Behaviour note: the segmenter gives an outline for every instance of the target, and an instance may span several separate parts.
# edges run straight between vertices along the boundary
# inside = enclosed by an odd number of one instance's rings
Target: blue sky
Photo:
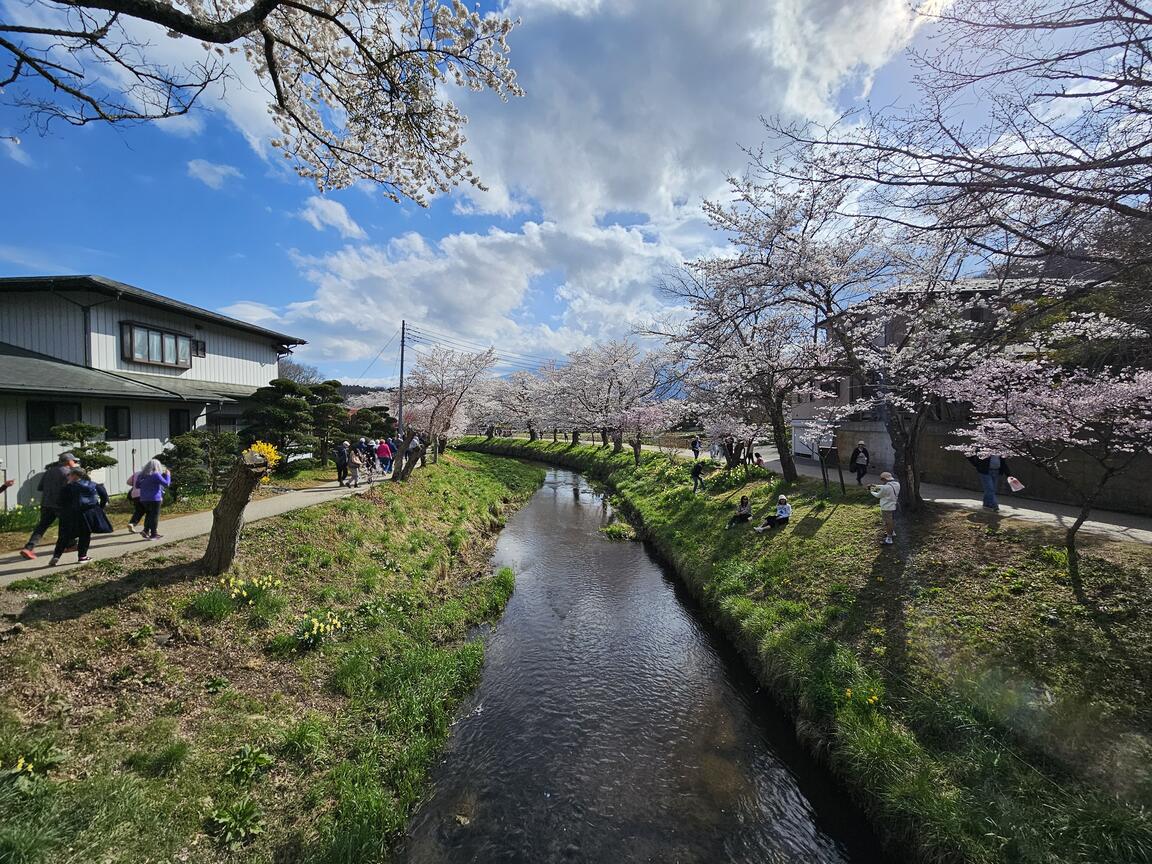
[[[459,191],[424,208],[390,202],[376,191],[357,187],[319,196],[266,145],[271,131],[252,77],[231,85],[224,101],[214,94],[191,119],[128,127],[54,127],[46,137],[24,131],[20,112],[0,102],[0,135],[20,135],[20,145],[0,142],[0,178],[8,204],[0,218],[0,274],[97,273],[309,339],[298,358],[347,381],[356,380],[403,318],[504,349],[551,356],[598,339],[620,336],[662,310],[655,287],[661,272],[723,243],[699,217],[702,198],[723,196],[725,174],[743,169],[742,145],[755,146],[764,138],[759,115],[828,118],[869,96],[879,104],[906,94],[907,66],[899,53],[912,34],[903,0],[516,0],[507,11],[523,20],[511,37],[511,60],[528,95],[505,105],[487,94],[462,94],[458,101],[470,118],[468,148],[490,192]],[[386,381],[394,372],[391,349],[368,372],[366,381]],[[172,40],[157,40],[158,51],[173,52]]]

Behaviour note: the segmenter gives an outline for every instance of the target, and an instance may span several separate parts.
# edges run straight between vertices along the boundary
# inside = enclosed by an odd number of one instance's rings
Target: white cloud
[[[25,166],[32,166],[32,160],[29,154],[22,147],[19,138],[12,136],[0,136],[0,145],[3,145],[6,155],[14,161]]]
[[[415,232],[404,234],[383,245],[348,246],[325,256],[296,255],[297,264],[316,288],[314,298],[273,311],[263,304],[244,302],[223,311],[307,337],[311,344],[299,352],[311,362],[370,360],[404,319],[450,334],[514,350],[552,356],[595,340],[627,334],[633,325],[649,319],[660,308],[650,289],[656,277],[681,260],[677,249],[646,238],[640,230],[618,226],[566,230],[554,223],[527,222],[515,233],[493,229],[483,234],[457,233],[434,242]],[[543,319],[523,313],[530,307],[553,307],[556,313]]]
[[[912,36],[912,19],[905,0],[639,0],[609,4],[590,0],[512,0],[507,12],[524,20],[511,36],[512,59],[527,95],[501,106],[486,94],[454,93],[469,117],[469,150],[490,192],[462,191],[470,202],[461,209],[508,215],[536,202],[547,220],[588,223],[606,214],[623,211],[646,214],[657,224],[675,224],[689,211],[695,217],[701,198],[722,194],[725,175],[742,170],[747,159],[740,146],[757,146],[766,135],[759,117],[776,114],[825,119],[836,115],[835,98],[851,84],[854,97],[874,70],[885,63]]]
[[[362,228],[354,221],[343,205],[334,200],[317,196],[312,196],[307,200],[305,208],[297,215],[317,230],[322,231],[327,227],[335,228],[344,239],[364,239],[366,235]]]
[[[241,178],[242,174],[238,169],[231,165],[214,163],[201,159],[193,159],[187,163],[187,172],[189,176],[199,180],[211,188],[217,190],[221,189],[230,177]]]

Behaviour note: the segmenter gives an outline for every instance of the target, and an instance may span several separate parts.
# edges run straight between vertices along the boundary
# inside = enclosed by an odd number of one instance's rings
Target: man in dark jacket
[[[996,494],[1000,475],[1006,475],[1010,474],[1007,460],[997,454],[992,454],[982,458],[975,455],[968,456],[969,461],[976,469],[980,477],[983,493],[983,506],[988,509],[999,510]]]
[[[38,485],[38,490],[42,493],[40,505],[40,518],[24,547],[19,551],[25,559],[36,559],[35,547],[47,530],[59,518],[60,495],[68,480],[70,471],[78,465],[75,455],[67,452],[60,455],[58,464],[47,468]]]
[[[337,474],[338,484],[344,486],[346,481],[348,471],[349,451],[349,442],[345,441],[340,444],[333,452]]]
[[[702,476],[704,466],[704,462],[695,461],[691,470],[691,477],[693,481],[693,494],[704,487],[704,482]]]

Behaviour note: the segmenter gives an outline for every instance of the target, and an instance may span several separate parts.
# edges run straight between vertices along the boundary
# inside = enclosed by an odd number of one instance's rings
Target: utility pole
[[[398,438],[403,441],[404,429],[404,375],[405,353],[406,329],[406,321],[402,319],[400,343],[399,391],[398,404],[397,429]]]

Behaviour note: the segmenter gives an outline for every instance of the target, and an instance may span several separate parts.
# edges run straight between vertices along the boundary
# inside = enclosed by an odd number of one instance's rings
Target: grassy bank
[[[468,636],[474,625],[497,617],[513,588],[512,573],[490,574],[487,554],[508,506],[526,499],[541,481],[540,469],[479,454],[455,454],[415,474],[408,485],[383,484],[364,495],[312,507],[248,526],[234,570],[221,582],[189,577],[187,565],[202,553],[203,539],[70,571],[51,593],[33,598],[20,618],[24,629],[0,643],[0,862],[132,862],[368,862],[384,860],[421,791],[427,769],[444,744],[455,705],[477,682],[484,648]]]
[[[890,840],[925,861],[1135,864],[1152,860],[1152,746],[1152,627],[1152,548],[1085,539],[1087,597],[1076,598],[1063,574],[1059,534],[1043,527],[968,511],[933,507],[916,522],[900,519],[895,547],[880,546],[877,507],[863,488],[825,498],[814,481],[784,488],[777,477],[758,469],[712,474],[706,494],[692,496],[687,463],[652,452],[637,469],[630,454],[561,443],[466,439],[461,446],[554,462],[599,478],[742,650],[762,680],[793,710],[799,733],[847,782]],[[750,494],[756,515],[767,512],[783,488],[795,507],[789,527],[759,536],[745,526],[723,529],[741,494]]]

